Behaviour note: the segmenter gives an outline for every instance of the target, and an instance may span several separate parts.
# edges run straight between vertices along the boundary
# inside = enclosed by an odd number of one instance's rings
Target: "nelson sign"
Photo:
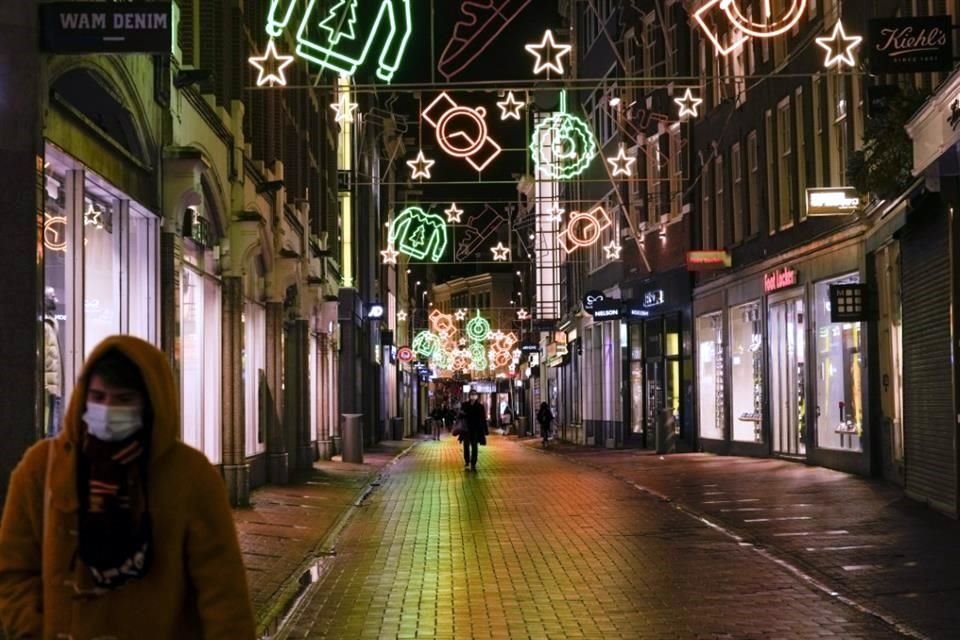
[[[953,27],[949,16],[919,17],[876,19],[869,22],[869,46],[870,70],[874,73],[903,73],[949,71],[953,69],[953,42],[952,35]]]
[[[40,46],[43,51],[58,53],[169,53],[171,49],[172,18],[170,2],[133,2],[115,3],[93,2],[59,2],[39,5],[40,13]]]

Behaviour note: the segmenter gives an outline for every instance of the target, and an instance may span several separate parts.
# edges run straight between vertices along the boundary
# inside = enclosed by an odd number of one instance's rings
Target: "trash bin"
[[[391,419],[391,439],[396,441],[403,440],[404,434],[404,418],[401,416],[396,416]]]
[[[363,433],[362,414],[342,414],[342,462],[363,463],[364,459],[363,454]]]
[[[528,432],[528,418],[525,416],[521,416],[517,418],[517,432],[519,437],[525,437]]]
[[[659,411],[657,417],[655,438],[656,442],[656,453],[661,454],[670,453],[674,450],[676,433],[676,422],[672,412],[668,409],[664,408]]]

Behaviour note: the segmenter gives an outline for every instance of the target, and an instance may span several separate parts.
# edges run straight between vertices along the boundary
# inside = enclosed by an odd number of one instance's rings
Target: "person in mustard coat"
[[[73,392],[61,433],[31,446],[13,472],[0,526],[0,621],[9,639],[194,639],[253,640],[255,624],[234,522],[222,478],[202,453],[178,441],[179,427],[178,395],[171,370],[163,353],[144,341],[126,335],[107,338],[91,354]]]

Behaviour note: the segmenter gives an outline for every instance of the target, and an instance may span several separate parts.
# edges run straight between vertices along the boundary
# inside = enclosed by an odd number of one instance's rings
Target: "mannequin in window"
[[[61,400],[63,391],[62,362],[58,324],[56,317],[57,298],[53,287],[45,287],[43,320],[44,336],[44,392],[45,398],[44,407],[45,419],[44,424],[45,436],[54,436],[60,430]]]

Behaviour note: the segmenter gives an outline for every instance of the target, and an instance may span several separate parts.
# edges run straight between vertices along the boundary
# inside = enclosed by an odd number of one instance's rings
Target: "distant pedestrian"
[[[446,413],[446,409],[445,405],[438,405],[431,414],[433,440],[439,440],[444,421],[444,417]]]
[[[542,443],[545,448],[547,446],[551,427],[554,419],[554,416],[547,402],[542,402],[537,414],[537,420],[539,424],[542,438]]]
[[[129,336],[113,336],[95,348],[74,388],[61,432],[32,446],[12,473],[0,528],[0,622],[8,638],[126,638],[224,638],[254,640],[255,626],[235,525],[222,478],[202,453],[178,441],[180,430],[178,391],[166,355],[144,341]]]
[[[478,455],[478,445],[486,445],[486,436],[488,432],[486,411],[484,406],[479,400],[479,395],[471,392],[468,402],[463,404],[462,413],[463,427],[460,432],[459,438],[463,445],[464,453],[465,469],[476,470]]]

